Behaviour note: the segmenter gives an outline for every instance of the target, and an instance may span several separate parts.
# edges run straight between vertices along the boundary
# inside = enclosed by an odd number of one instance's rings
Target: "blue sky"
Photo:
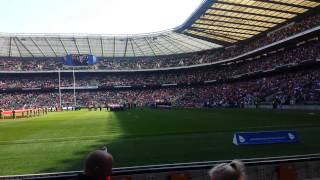
[[[202,0],[0,0],[0,32],[7,33],[74,33],[97,34],[134,34],[160,31],[176,27],[182,24],[195,10],[201,4]]]

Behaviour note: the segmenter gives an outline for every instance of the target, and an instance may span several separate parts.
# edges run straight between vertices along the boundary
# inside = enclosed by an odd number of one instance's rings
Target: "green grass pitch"
[[[312,113],[304,111],[291,111],[244,109],[182,109],[168,110],[136,109],[123,112],[89,111],[85,110],[74,112],[68,112],[50,113],[46,116],[25,119],[9,120],[0,120],[0,175],[9,175],[77,170],[82,169],[82,164],[87,153],[104,145],[108,145],[108,150],[113,154],[116,167],[168,163],[202,161],[239,158],[246,158],[314,153],[320,152],[320,116],[319,112]],[[233,132],[241,131],[270,130],[271,129],[297,129],[301,140],[299,144],[255,145],[238,147],[232,144]]]

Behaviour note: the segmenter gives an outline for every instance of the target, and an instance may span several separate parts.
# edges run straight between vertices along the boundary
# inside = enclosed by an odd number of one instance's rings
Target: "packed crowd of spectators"
[[[271,69],[285,65],[291,64],[297,64],[312,59],[320,58],[320,41],[316,40],[302,44],[294,48],[290,48],[283,50],[277,51],[257,57],[248,61],[226,65],[215,66],[204,69],[200,68],[194,68],[180,71],[156,72],[142,73],[144,72],[126,73],[116,73],[88,75],[86,74],[76,74],[76,78],[75,82],[77,87],[96,86],[102,87],[117,86],[136,86],[170,84],[185,84],[196,83],[213,80],[225,80],[237,76],[254,72],[270,70]],[[59,88],[58,74],[54,74],[52,75],[47,75],[41,76],[35,75],[27,77],[25,76],[13,76],[9,77],[7,76],[0,78],[0,89],[21,88]],[[60,87],[73,87],[73,78],[72,74],[61,76]]]
[[[261,101],[268,102],[276,100],[283,104],[290,104],[320,101],[319,88],[320,90],[319,69],[302,71],[277,75],[250,80],[240,81],[218,84],[195,86],[189,84],[218,80],[226,80],[246,74],[267,71],[286,65],[296,65],[309,60],[315,60],[320,58],[320,42],[317,37],[307,41],[260,55],[246,60],[201,68],[190,68],[185,70],[123,73],[98,73],[87,75],[76,72],[76,87],[94,86],[98,87],[127,86],[143,86],[169,84],[185,84],[186,86],[171,87],[154,89],[142,88],[138,90],[119,90],[77,91],[77,105],[86,106],[94,104],[121,103],[134,103],[138,105],[151,104],[158,100],[168,101],[179,106],[215,106],[253,104]],[[168,56],[156,57],[109,59],[101,59],[93,69],[150,69],[168,67],[186,66],[207,63],[230,58],[285,38],[316,26],[320,24],[320,15],[314,15],[270,33],[265,36],[249,42],[224,49],[219,49],[206,52]],[[0,100],[1,108],[8,109],[29,106],[58,106],[59,94],[55,92],[48,93],[40,92],[17,92],[15,93],[3,93]],[[64,69],[69,67],[64,67],[62,58],[0,58],[0,71],[38,71]],[[6,74],[0,77],[0,89],[31,88],[59,88],[58,73],[38,76],[34,74],[26,75],[14,75]],[[71,74],[65,74],[61,76],[60,87],[72,87],[74,82]],[[63,106],[73,105],[73,95],[68,92],[62,92]]]
[[[228,47],[224,49],[222,48],[210,51],[179,55],[175,55],[156,57],[144,57],[122,58],[113,58],[99,59],[98,64],[94,66],[82,67],[80,68],[95,69],[122,70],[135,69],[150,69],[171,67],[186,66],[213,62],[226,59],[231,58],[269,44],[280,40],[301,32],[319,25],[320,23],[320,15],[316,14],[308,17],[297,22],[292,23],[284,27],[269,33],[254,40],[253,40]],[[32,71],[30,70],[39,71],[48,70],[69,69],[69,66],[64,66],[63,58],[23,58],[25,59],[17,58],[0,58],[0,71]]]
[[[147,57],[127,58],[107,59],[103,59],[99,60],[99,69],[107,69],[116,70],[120,69],[124,70],[137,69],[150,69],[165,68],[172,67],[187,66],[191,65],[205,63],[201,60],[208,56],[206,55],[201,55],[204,53],[199,53],[201,54],[196,54],[176,55],[157,57]]]
[[[0,71],[36,71],[55,70],[60,69],[63,67],[63,63],[62,58],[23,58],[25,59],[19,58],[10,58],[0,57]]]
[[[251,80],[239,81],[231,83],[214,84],[199,86],[174,87],[153,89],[121,90],[85,91],[80,91],[76,92],[77,105],[81,106],[100,105],[104,105],[110,103],[133,103],[140,106],[152,104],[158,100],[167,101],[178,106],[201,106],[205,105],[214,106],[237,106],[250,104],[254,104],[258,102],[270,102],[276,98],[284,104],[293,104],[309,102],[320,103],[320,72],[318,68],[311,70],[305,70],[298,72],[284,74],[268,77],[264,77]],[[7,109],[14,108],[20,108],[25,106],[42,107],[42,106],[53,107],[59,105],[59,94],[56,92],[49,93],[33,92],[20,93],[11,93],[3,94],[0,100],[1,108]],[[73,92],[62,92],[62,103],[65,107],[74,105]]]

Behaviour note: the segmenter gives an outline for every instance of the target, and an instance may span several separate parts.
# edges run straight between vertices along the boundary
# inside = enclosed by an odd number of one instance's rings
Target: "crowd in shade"
[[[317,14],[313,16],[310,16],[300,21],[290,24],[287,26],[273,32],[268,33],[267,35],[257,39],[249,42],[245,44],[241,44],[241,46],[236,46],[229,49],[228,50],[228,51],[232,51],[231,55],[227,58],[232,57],[242,54],[243,52],[247,52],[272,43],[286,38],[314,27],[319,26],[320,22],[320,15],[318,14]]]
[[[257,39],[237,46],[237,45],[224,49],[217,50],[195,54],[184,57],[174,56],[170,56],[158,58],[150,58],[120,59],[106,59],[99,62],[100,69],[147,69],[162,68],[171,67],[186,66],[198,64],[209,63],[230,58],[235,57],[242,54],[266,45],[280,40],[314,27],[320,25],[320,16],[319,14],[311,16],[298,22],[289,25],[285,27]]]
[[[133,90],[112,90],[90,91],[80,91],[76,92],[76,99],[77,105],[81,106],[104,105],[110,103],[128,103],[135,104],[139,106],[150,105],[158,101],[162,101],[169,102],[177,106],[191,107],[214,106],[233,106],[238,107],[242,105],[253,105],[262,102],[271,102],[276,100],[282,104],[320,103],[320,72],[318,68],[312,70],[305,70],[298,72],[282,74],[269,77],[263,77],[249,80],[245,80],[234,82],[214,84],[198,86],[173,87],[153,89],[147,89],[145,88]],[[3,94],[0,103],[3,109],[30,107],[54,107],[59,105],[59,96],[58,92],[45,93],[43,92],[28,92],[24,93],[11,93]],[[62,102],[63,106],[70,106],[74,105],[73,92],[62,92]]]
[[[320,25],[320,15],[316,14],[296,22],[290,24],[273,32],[271,32],[255,40],[225,48],[226,49],[218,49],[206,52],[195,53],[191,54],[156,57],[144,57],[122,58],[100,58],[97,65],[85,67],[77,67],[84,69],[102,69],[117,70],[140,69],[150,69],[172,67],[186,66],[213,62],[234,57],[266,45],[280,40],[314,27]],[[50,70],[67,69],[71,67],[64,66],[63,58],[23,58],[25,59],[17,58],[0,58],[0,71],[28,71],[35,70],[33,71]]]
[[[200,83],[205,81],[220,80],[226,80],[241,75],[255,72],[271,70],[277,67],[280,67],[284,65],[295,65],[308,60],[314,60],[320,57],[320,42],[317,40],[301,44],[293,48],[283,49],[266,54],[243,62],[226,65],[222,65],[205,68],[195,68],[177,71],[160,72],[155,72],[113,73],[105,74],[103,73],[91,75],[86,74],[82,75],[77,73],[75,75],[76,79],[74,84],[78,87],[95,86],[101,87],[124,86],[162,85],[160,84],[181,84]],[[59,84],[58,73],[49,75],[39,76],[4,76],[0,79],[0,89],[21,88],[58,88]],[[60,87],[72,87],[74,82],[72,74],[61,76]]]

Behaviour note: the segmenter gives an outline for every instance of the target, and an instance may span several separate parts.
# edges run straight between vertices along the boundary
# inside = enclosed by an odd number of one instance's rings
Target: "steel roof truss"
[[[21,44],[24,49],[26,49],[29,54],[33,57],[35,56],[32,54],[32,53],[25,45],[18,37],[16,37],[17,41]]]
[[[13,37],[14,43],[18,51],[20,57],[22,57],[22,56],[19,46],[18,46],[16,41],[16,37]]]
[[[260,25],[256,25],[244,23],[235,22],[229,21],[217,20],[213,20],[200,18],[200,20],[214,22],[218,22],[232,24],[242,25],[255,27],[266,28],[271,28],[269,27]],[[208,25],[213,25],[209,23],[207,23],[197,22],[196,20],[195,24]]]
[[[250,37],[251,36],[247,37],[249,36],[241,36],[240,33],[231,32],[227,33],[229,32],[219,31],[212,31],[208,30],[210,31],[201,31],[203,32],[214,33],[214,34],[229,35],[235,37],[241,38],[242,39],[246,39]],[[231,33],[233,34],[230,34]]]
[[[186,42],[180,40],[172,37],[171,39],[172,39],[179,42],[179,44],[185,47],[186,47],[192,51],[193,51],[193,49],[185,45],[186,44],[192,47],[199,49],[199,47]]]
[[[115,57],[115,53],[116,45],[116,37],[114,35],[113,42],[113,59]]]
[[[227,39],[229,39],[235,41],[239,41],[239,39],[236,39],[231,37],[218,34],[210,32],[204,31],[200,31],[196,29],[191,29],[194,31],[196,31],[210,35],[212,35],[220,37]]]
[[[149,42],[146,37],[144,39],[147,43],[151,50],[154,55],[155,57],[156,55],[156,54],[154,50]]]
[[[145,56],[145,54],[140,47],[137,42],[136,43],[134,39],[132,39],[133,42],[137,47],[141,53],[142,54]]]
[[[182,52],[184,52],[185,54],[186,51],[182,49],[173,42],[171,41],[169,37],[165,36],[163,36],[163,39],[170,43],[173,47],[175,47]]]
[[[103,41],[102,36],[100,37],[101,49],[102,57],[104,57],[104,52]]]
[[[189,29],[193,28],[202,29],[215,30],[212,28],[217,27],[224,28],[233,29],[247,31],[253,32],[254,33],[255,31],[255,34],[262,32],[262,31],[255,30],[251,29],[244,28],[232,27],[220,25],[213,25],[207,28],[197,27],[192,27]]]
[[[128,38],[127,36],[126,40],[124,54],[124,58],[126,56],[128,44]]]
[[[174,54],[175,52],[166,47],[157,41],[154,42],[168,51]]]
[[[61,38],[59,38],[59,40],[62,45],[63,49],[64,49],[66,54],[68,55],[69,54]]]
[[[221,1],[216,2],[219,4],[224,4],[228,5],[237,6],[248,8],[261,9],[261,10],[272,11],[283,13],[292,14],[297,15],[295,14],[299,14],[300,13],[290,11],[282,10],[268,8],[256,6],[241,4],[227,2]]]
[[[261,20],[248,18],[242,17],[229,16],[220,14],[216,14],[206,13],[203,15],[211,16],[220,17],[224,17],[237,19],[244,20],[254,21],[257,22],[268,23],[272,24],[277,25],[278,23],[270,21]]]
[[[58,57],[56,53],[48,39],[46,37],[44,38],[46,42],[49,46],[52,51],[55,55],[57,57]]]
[[[297,8],[308,9],[310,9],[310,7],[299,5],[294,4],[290,3],[281,2],[270,0],[256,0],[254,1],[265,2],[275,4],[289,6]]]
[[[135,53],[135,51],[132,43],[132,39],[128,40],[130,41],[130,44],[133,52],[134,58],[136,56]]]
[[[89,39],[89,37],[87,37],[87,41],[90,54],[92,55],[92,51]]]
[[[246,12],[234,10],[225,9],[221,8],[212,7],[209,9],[222,11],[235,13],[240,14],[254,15],[255,16],[265,17],[277,19],[286,20],[291,19],[289,18],[282,17],[276,16],[263,14],[248,12]]]
[[[77,50],[78,54],[80,55],[79,47],[78,46],[75,38],[73,38],[73,41]]]
[[[32,37],[30,37],[30,38],[33,43],[41,53],[42,55],[42,56],[46,57],[46,56],[42,50],[35,41],[34,41]]]
[[[11,57],[12,49],[12,37],[9,37],[9,52],[8,53],[9,57]]]
[[[211,31],[219,32],[223,32],[232,33],[240,34],[248,36],[253,36],[257,34],[255,33],[250,33],[242,32],[238,32],[227,30],[214,30],[212,29]]]
[[[230,46],[228,45],[233,44],[229,42],[216,39],[203,36],[200,35],[196,35],[188,32],[184,32],[184,34],[185,34],[192,37],[207,41],[217,43],[215,44],[219,44],[225,46]]]

